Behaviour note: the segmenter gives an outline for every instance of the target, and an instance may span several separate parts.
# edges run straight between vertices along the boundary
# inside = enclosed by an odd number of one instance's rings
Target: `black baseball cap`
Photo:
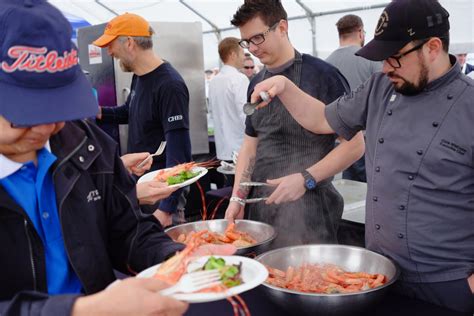
[[[393,0],[384,10],[380,17],[376,27],[374,39],[356,52],[356,55],[375,61],[382,61],[395,54],[408,43],[414,40],[425,39],[431,37],[441,37],[448,33],[450,28],[449,21],[449,14],[441,5],[437,0]]]

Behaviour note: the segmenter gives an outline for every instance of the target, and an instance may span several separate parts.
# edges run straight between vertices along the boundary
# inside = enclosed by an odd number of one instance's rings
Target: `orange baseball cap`
[[[129,13],[125,13],[116,17],[109,22],[106,26],[103,35],[93,42],[93,44],[100,47],[104,47],[106,46],[119,36],[143,36],[147,37],[152,35],[149,29],[149,23],[144,19],[138,15]]]

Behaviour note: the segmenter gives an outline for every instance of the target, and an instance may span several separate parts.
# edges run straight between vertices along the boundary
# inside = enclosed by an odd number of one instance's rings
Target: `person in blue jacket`
[[[96,126],[82,119],[96,115],[97,105],[90,86],[78,65],[77,50],[71,42],[71,27],[59,11],[45,0],[3,0],[0,5],[0,25],[8,25],[0,31],[0,238],[0,315],[90,315],[94,314],[183,315],[188,304],[158,294],[165,285],[156,280],[127,279],[105,290],[116,279],[114,270],[130,275],[163,261],[185,247],[168,237],[155,217],[143,214],[139,208],[135,183],[118,154],[118,145]],[[230,254],[235,250],[231,247],[203,247],[195,252]]]

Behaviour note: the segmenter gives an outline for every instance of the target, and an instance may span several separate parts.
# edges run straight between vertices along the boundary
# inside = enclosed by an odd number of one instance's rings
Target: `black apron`
[[[258,110],[251,116],[251,122],[258,136],[255,167],[252,176],[252,181],[264,182],[268,179],[274,179],[294,173],[298,173],[313,165],[334,148],[335,142],[335,135],[317,135],[308,131],[299,125],[282,104],[278,98],[274,98],[269,106]],[[337,243],[337,231],[343,208],[343,199],[332,185],[330,178],[320,182],[315,190],[308,191],[297,201],[276,205],[267,205],[263,202],[245,205],[250,219],[267,223],[273,225],[277,231],[278,235],[272,247],[277,247],[313,243]],[[302,71],[302,56],[296,50],[294,64],[277,74],[285,76],[298,86],[300,86]],[[254,187],[248,197],[261,197],[268,196],[273,189],[266,187]],[[266,79],[274,75],[265,68],[263,78]]]

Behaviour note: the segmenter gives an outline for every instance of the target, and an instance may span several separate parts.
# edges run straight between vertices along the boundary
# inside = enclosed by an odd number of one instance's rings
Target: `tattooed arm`
[[[255,164],[255,159],[258,142],[257,138],[246,135],[244,137],[243,143],[239,152],[238,159],[236,167],[234,184],[232,193],[232,197],[246,198],[249,192],[249,188],[244,187],[240,187],[239,183],[244,182],[251,181],[251,176],[253,172]],[[244,205],[236,201],[231,200],[225,214],[225,218],[231,220],[238,219],[242,219],[244,215]]]

